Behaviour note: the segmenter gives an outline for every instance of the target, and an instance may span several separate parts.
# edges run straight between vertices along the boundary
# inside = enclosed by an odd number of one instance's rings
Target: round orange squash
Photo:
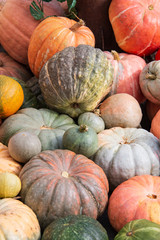
[[[109,200],[108,210],[108,214],[109,220],[114,229],[118,231],[127,223],[133,220],[140,219],[146,219],[156,223],[160,225],[160,176],[143,175],[141,176],[137,176],[133,177],[126,181],[120,184],[112,193]]]
[[[160,110],[158,110],[158,111],[153,118],[151,124],[150,132],[154,134],[157,138],[160,138]]]
[[[30,6],[33,0],[0,0],[0,40],[1,44],[8,54],[17,61],[24,64],[28,64],[28,59],[27,54],[29,42],[31,36],[33,32],[36,27],[40,22],[40,21],[34,19],[30,12]],[[57,0],[53,0],[49,2],[43,2],[44,15],[47,16],[55,15],[58,16],[63,16],[65,12]],[[39,1],[34,1],[37,2]]]
[[[83,19],[78,22],[74,20],[64,17],[49,17],[44,20],[37,26],[32,35],[30,41],[28,51],[28,60],[30,68],[37,78],[41,69],[48,59],[52,57],[56,53],[62,50],[67,47],[72,46],[76,47],[81,44],[91,45],[93,48],[95,45],[95,39],[94,35],[90,29],[84,25]]]
[[[0,75],[0,118],[5,118],[17,112],[23,103],[24,99],[24,95],[23,90],[21,86],[17,81],[10,77],[4,75]]]
[[[160,108],[160,104],[156,104],[148,100],[147,100],[145,105],[147,116],[150,121],[152,121],[153,118]]]

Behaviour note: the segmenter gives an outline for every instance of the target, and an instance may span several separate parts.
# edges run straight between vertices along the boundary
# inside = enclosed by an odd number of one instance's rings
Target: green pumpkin
[[[0,140],[3,144],[8,145],[8,142],[11,137],[16,133],[20,131],[27,131],[32,133],[38,136],[40,140],[42,147],[42,151],[45,150],[52,150],[60,148],[62,148],[62,141],[63,135],[65,131],[72,127],[77,126],[72,118],[67,115],[63,114],[60,114],[54,111],[47,109],[43,108],[38,110],[39,109],[31,108],[26,108],[19,110],[16,114],[12,115],[5,120],[0,127]]]
[[[52,56],[44,65],[40,72],[39,78],[39,82],[43,97],[46,103],[50,109],[55,109],[60,112],[65,113],[73,117],[78,117],[82,113],[88,111],[93,111],[97,106],[102,99],[107,95],[111,88],[113,81],[113,76],[114,70],[111,63],[107,58],[105,53],[101,50],[90,46],[81,44],[77,47],[68,47],[57,53]]]
[[[139,220],[134,220],[126,224],[118,233],[115,237],[114,240],[156,240],[160,239],[160,224],[155,223],[145,219],[137,219]]]
[[[37,100],[36,96],[32,93],[30,89],[24,81],[20,79],[12,77],[15,80],[20,84],[23,90],[24,96],[24,100],[22,105],[21,108],[25,108],[29,107],[38,108],[39,106],[38,100]]]
[[[70,215],[66,217],[58,219],[54,221],[50,224],[48,226],[44,231],[43,235],[42,236],[42,240],[70,240],[108,240],[108,236],[106,231],[104,227],[96,220],[85,215]]]
[[[98,111],[92,112],[86,112],[79,115],[78,120],[78,125],[80,125],[84,124],[90,127],[94,128],[94,130],[98,133],[104,130],[105,129],[105,125],[104,121],[101,117],[99,113],[98,109],[95,109]]]
[[[78,154],[81,154],[87,157],[89,157],[91,156],[97,151],[98,147],[98,137],[96,132],[93,128],[89,127],[86,125],[80,125],[82,126],[77,126],[69,129],[64,133],[63,138],[63,146],[64,148],[72,151]]]

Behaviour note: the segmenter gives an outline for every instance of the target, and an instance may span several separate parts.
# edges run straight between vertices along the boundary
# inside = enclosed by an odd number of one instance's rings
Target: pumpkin
[[[0,75],[0,118],[6,118],[11,115],[17,112],[23,103],[24,99],[24,95],[23,90],[21,86],[17,81],[10,77],[4,75]]]
[[[108,217],[111,224],[113,228],[118,232],[124,225],[133,220],[140,219],[146,219],[156,223],[160,225],[160,195],[159,191],[160,178],[157,176],[145,175],[140,176],[135,176],[122,183],[114,190],[109,199],[108,212]]]
[[[68,215],[86,215],[95,219],[102,214],[108,201],[108,181],[103,170],[91,160],[83,155],[77,154],[69,150],[55,149],[57,150],[50,150],[44,151],[29,160],[23,167],[20,173],[20,178],[22,183],[22,187],[20,195],[23,202],[31,208],[36,214],[40,223],[41,228],[43,229],[47,226],[54,220],[60,217],[65,217]]]
[[[74,120],[67,115],[63,114],[60,114],[54,111],[47,109],[38,109],[40,110],[33,108],[23,108],[25,109],[20,109],[17,113],[7,118],[2,124],[0,130],[0,140],[3,144],[8,145],[9,139],[16,133],[20,131],[27,131],[37,135],[41,141],[42,151],[44,150],[62,148],[62,138],[65,131],[70,128],[76,126]]]
[[[8,54],[14,59],[19,62],[24,64],[28,64],[28,47],[30,38],[34,30],[40,22],[40,20],[38,21],[34,19],[30,12],[30,6],[32,2],[32,0],[9,0],[3,1],[1,0],[2,4],[0,11],[0,40],[1,44]],[[43,8],[45,17],[46,16],[54,15],[61,16],[59,15],[64,15],[64,11],[60,5],[57,0],[53,0],[50,2],[43,2]]]
[[[83,19],[88,27],[92,30],[95,36],[96,42],[95,40],[96,47],[101,49],[104,50],[110,50],[115,49],[119,50],[119,48],[116,42],[112,28],[110,21],[109,22],[108,10],[111,0],[100,0],[102,1],[96,0],[76,0],[76,7],[79,18]]]
[[[68,149],[78,154],[82,154],[86,156],[86,157],[90,157],[97,151],[98,147],[98,139],[96,131],[91,127],[89,127],[86,125],[81,125],[69,129],[64,133],[63,138],[63,147],[64,149]]]
[[[22,80],[25,81],[26,81],[31,78],[32,74],[30,70],[25,67],[25,66],[21,64],[16,61],[5,52],[0,52],[0,75],[4,75],[17,78]]]
[[[160,153],[160,145],[158,139],[151,133],[144,129],[114,127],[116,128],[106,129],[98,134],[98,150],[95,154],[93,159],[97,165],[99,165],[105,172],[110,184],[110,189],[114,189],[116,187],[121,183],[136,175],[141,175],[148,174],[158,176],[159,172],[160,163],[159,165]]]
[[[52,57],[56,53],[63,50],[65,48],[71,46],[77,47],[80,44],[84,44],[91,45],[93,48],[95,45],[95,40],[94,36],[92,32],[88,27],[84,26],[83,19],[78,22],[75,21],[66,17],[49,17],[44,20],[37,26],[32,35],[29,43],[28,54],[28,59],[30,68],[36,77],[39,77],[39,73],[41,69],[48,59]]]
[[[113,68],[111,64],[107,59],[105,53],[101,50],[85,44],[82,44],[76,47],[68,47],[61,51],[53,55],[46,63],[43,67],[40,72],[39,78],[39,82],[43,97],[48,107],[67,114],[74,118],[74,117],[78,117],[81,113],[88,111],[93,111],[102,99],[107,95],[110,90],[112,84],[113,78]]]
[[[24,131],[20,131],[13,135],[9,140],[8,145],[8,149],[9,153],[16,161],[20,162],[25,163],[31,159],[34,156],[41,152],[41,144],[40,140],[37,135],[34,134],[30,132]]]
[[[16,197],[20,191],[21,189],[21,182],[20,178],[16,175],[12,173],[7,172],[4,172],[0,173],[0,198],[9,198]]]
[[[160,138],[160,111],[159,109],[153,118],[151,122],[151,125],[150,132],[154,134],[157,138]]]
[[[87,216],[83,215],[69,215],[69,216],[62,218],[60,218],[56,220],[49,224],[44,231],[42,236],[42,240],[53,240],[51,239],[58,240],[65,240],[63,239],[69,240],[79,239],[79,235],[81,240],[91,239],[98,240],[109,240],[108,237],[107,233],[104,227],[96,220]]]
[[[115,237],[114,240],[122,240],[126,239],[135,240],[136,238],[140,240],[156,240],[159,238],[160,234],[160,224],[155,223],[151,221],[144,219],[139,219],[131,221],[124,225],[124,226],[118,233]]]
[[[24,204],[20,201],[12,198],[5,198],[0,200],[0,239],[13,239],[22,240],[20,239],[29,240],[40,240],[41,235],[39,223],[35,214],[28,206]]]
[[[119,127],[131,127],[135,128],[139,126],[142,119],[142,111],[140,105],[136,99],[132,96],[126,93],[118,93],[120,94],[116,94],[112,95],[101,102],[100,109],[101,116],[105,123],[106,128]]]
[[[153,118],[160,108],[160,104],[155,104],[152,102],[148,100],[147,99],[145,106],[147,116],[150,121],[152,121]]]
[[[139,0],[132,1],[120,0],[112,0],[109,9],[109,18],[112,26],[116,41],[119,47],[126,52],[138,55],[140,56],[149,55],[156,51],[160,46],[160,16],[159,12],[160,6],[160,1],[158,0],[153,1]]]
[[[159,75],[160,73],[160,60],[158,61],[152,61],[147,64],[142,70],[139,77],[139,81],[141,89],[145,97],[152,102],[156,104],[160,104],[160,96],[159,91],[160,93],[160,79]]]
[[[146,63],[144,59],[136,55],[132,54],[123,53],[119,53],[114,50],[110,51],[112,52],[106,51],[105,52],[105,53],[107,57],[111,62],[114,67],[114,78],[111,90],[109,94],[110,95],[112,95],[118,93],[127,93],[131,95],[136,98],[136,100],[140,103],[144,102],[146,98],[144,96],[142,93],[139,83],[139,76],[141,72],[146,65]]]
[[[16,78],[13,77],[13,79],[17,81],[21,86],[23,90],[24,95],[24,99],[23,103],[20,108],[26,108],[28,107],[39,108],[40,104],[37,98],[32,92],[30,89],[30,88],[27,83],[28,81],[26,82],[20,79]]]
[[[100,115],[100,113],[99,109],[95,109],[95,111],[93,112],[85,112],[79,115],[78,119],[77,122],[78,120],[78,125],[86,125],[93,128],[97,133],[98,133],[103,130],[105,129],[105,125],[104,121]]]
[[[22,167],[21,164],[14,160],[9,154],[8,147],[4,145],[1,142],[0,145],[0,173],[3,172],[9,172],[13,173],[17,175],[19,175],[19,173]]]

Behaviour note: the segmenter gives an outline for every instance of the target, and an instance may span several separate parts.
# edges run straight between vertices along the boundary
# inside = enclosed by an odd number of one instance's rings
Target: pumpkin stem
[[[147,197],[151,199],[157,199],[157,195],[153,194],[148,194]]]
[[[79,130],[81,132],[87,132],[88,130],[88,129],[87,125],[80,125]]]
[[[81,27],[81,26],[85,26],[85,22],[81,19],[80,18],[79,22],[77,22],[71,27],[69,29],[74,32],[78,30],[77,29]]]
[[[99,116],[101,116],[100,109],[94,109],[93,113],[94,111],[94,115],[95,114]]]
[[[114,58],[114,60],[120,61],[120,59],[119,55],[115,50],[111,50],[111,52]]]
[[[63,171],[61,175],[66,178],[70,177],[69,176],[69,175],[67,171]]]
[[[145,77],[147,79],[151,80],[155,80],[156,79],[156,75],[151,73],[147,73]]]
[[[134,232],[130,231],[126,233],[126,236],[132,236],[134,234],[132,233]]]

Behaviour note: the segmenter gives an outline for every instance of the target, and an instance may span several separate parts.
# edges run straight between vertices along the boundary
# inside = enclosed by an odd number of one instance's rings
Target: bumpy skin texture
[[[149,55],[157,50],[160,46],[160,1],[158,0],[151,1],[141,0],[112,0],[109,9],[109,17],[114,33],[117,43],[121,49],[122,49],[126,52],[135,54],[141,56]]]
[[[108,240],[108,236],[106,231],[104,227],[96,220],[85,215],[80,215],[74,216],[76,215],[71,215],[57,220],[56,220],[49,225],[45,230],[42,236],[42,240],[53,240],[51,239],[58,240],[62,240],[67,239],[78,240],[80,235],[80,240]]]
[[[110,184],[110,188],[114,189],[116,187],[121,183],[136,175],[150,174],[151,175],[159,176],[159,168],[160,150],[160,146],[159,141],[154,135],[147,131],[143,129],[131,128],[124,128],[117,127],[106,130],[103,131],[98,134],[99,148],[94,157],[95,163],[99,165],[103,169],[107,176]]]
[[[27,206],[20,201],[12,198],[5,198],[0,200],[0,239],[5,240],[14,239],[25,240],[23,239],[32,240],[40,240],[41,236],[39,223],[37,218],[34,212]]]
[[[21,130],[30,132],[37,135],[39,138],[41,142],[42,146],[42,151],[45,150],[51,150],[59,148],[62,148],[62,139],[64,132],[68,129],[72,127],[77,126],[74,122],[72,118],[71,119],[68,115],[62,114],[60,114],[54,111],[47,109],[43,108],[38,110],[34,108],[25,108],[20,110],[15,114],[9,117],[3,122],[3,127],[1,124],[0,133],[0,140],[3,144],[8,145],[9,138],[17,132]]]
[[[107,95],[110,90],[113,80],[113,68],[110,62],[107,58],[104,52],[97,48],[82,44],[77,47],[69,47],[57,53],[50,58],[43,67],[40,73],[39,80],[40,87],[44,98],[47,105],[51,108],[69,115],[72,117],[76,117],[82,113],[88,111],[93,111],[101,100]]]
[[[137,219],[139,220],[135,220],[131,221],[124,226],[118,233],[115,237],[114,240],[134,240],[136,239],[155,240],[159,239],[160,233],[160,224],[155,223],[151,221],[144,219]]]
[[[80,214],[92,217],[96,219],[104,210],[108,201],[108,181],[103,170],[91,160],[82,155],[78,154],[76,155],[73,151],[57,149],[53,151],[44,151],[32,158],[29,162],[24,165],[20,174],[20,177],[22,184],[21,196],[24,203],[31,207],[36,214],[42,228],[46,227],[51,222],[59,217],[64,217],[68,215],[76,215]]]
[[[147,64],[143,69],[140,74],[139,79],[140,86],[143,93],[145,97],[153,103],[156,104],[160,104],[160,67],[160,60],[158,61],[152,61]]]
[[[117,187],[110,196],[108,208],[108,214],[109,220],[111,224],[117,232],[127,223],[133,220],[140,219],[146,219],[154,222],[160,225],[160,190],[159,186],[160,184],[160,180],[159,176],[144,175],[142,176],[136,176],[124,182]],[[147,238],[142,238],[145,239]]]

